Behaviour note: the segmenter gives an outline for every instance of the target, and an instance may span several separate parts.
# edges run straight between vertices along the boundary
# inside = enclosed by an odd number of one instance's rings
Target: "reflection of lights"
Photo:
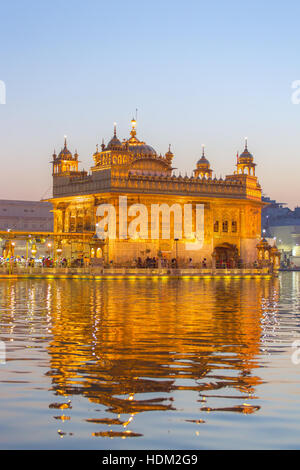
[[[65,433],[61,430],[60,429],[57,431],[60,436],[60,438],[62,438],[67,434]]]
[[[130,418],[125,422],[123,423],[123,427],[126,428],[132,421],[134,417],[134,414],[131,414]]]

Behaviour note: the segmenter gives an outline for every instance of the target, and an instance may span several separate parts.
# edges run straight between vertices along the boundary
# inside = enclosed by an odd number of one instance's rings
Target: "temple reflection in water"
[[[50,343],[49,350],[53,388],[58,394],[69,396],[80,393],[93,402],[104,405],[106,411],[118,414],[127,414],[153,410],[173,409],[176,405],[172,398],[172,390],[199,390],[199,398],[211,393],[225,394],[228,386],[238,399],[251,396],[260,380],[256,373],[261,338],[264,334],[261,321],[262,314],[276,315],[276,301],[278,294],[278,281],[261,281],[248,282],[230,281],[203,282],[195,283],[192,290],[189,282],[160,282],[151,284],[153,303],[149,303],[143,295],[149,292],[149,284],[145,283],[75,283],[69,282],[48,284],[51,291],[49,309],[53,339]],[[155,398],[142,399],[140,394],[155,393]],[[249,299],[255,299],[254,303],[249,303]],[[137,303],[137,289],[140,299]]]
[[[90,282],[79,280],[23,281],[7,283],[2,290],[3,296],[2,301],[10,308],[2,311],[11,318],[6,324],[18,329],[18,314],[15,310],[16,299],[23,298],[25,312],[22,320],[26,325],[31,336],[40,335],[36,325],[48,332],[45,342],[49,358],[49,367],[46,375],[51,381],[53,417],[64,420],[71,419],[73,410],[67,401],[79,396],[86,398],[97,406],[93,415],[86,418],[87,422],[105,427],[94,435],[104,436],[119,435],[130,423],[133,428],[134,416],[139,412],[177,410],[176,393],[195,392],[198,412],[192,421],[197,422],[206,417],[206,411],[233,411],[245,413],[252,413],[259,409],[256,402],[256,388],[261,382],[258,370],[260,350],[267,341],[269,335],[276,334],[279,291],[279,279],[267,280],[228,280],[169,281],[98,281]],[[211,397],[219,398],[218,407],[213,408],[209,402]],[[115,425],[114,430],[107,431],[107,426]],[[136,435],[132,429],[127,437]]]

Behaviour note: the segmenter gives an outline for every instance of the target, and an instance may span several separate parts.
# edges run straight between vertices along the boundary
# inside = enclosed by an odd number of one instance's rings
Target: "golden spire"
[[[133,118],[131,121],[131,123],[132,129],[130,133],[132,137],[135,137],[136,135],[136,120]]]

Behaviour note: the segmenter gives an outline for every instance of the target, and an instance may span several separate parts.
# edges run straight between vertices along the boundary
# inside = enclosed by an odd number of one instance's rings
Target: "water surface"
[[[300,366],[292,362],[293,342],[300,339],[300,273],[283,273],[279,279],[159,280],[24,280],[0,281],[0,339],[6,343],[7,363],[0,366],[0,448],[83,449],[145,449],[285,448],[298,448],[300,441]]]

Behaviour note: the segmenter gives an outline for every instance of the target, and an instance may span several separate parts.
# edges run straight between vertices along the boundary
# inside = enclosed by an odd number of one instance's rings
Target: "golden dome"
[[[118,149],[122,148],[122,144],[120,140],[117,138],[116,129],[116,122],[114,125],[114,134],[110,141],[109,142],[106,147],[106,150],[109,150]]]
[[[197,166],[209,168],[210,166],[210,162],[206,159],[205,154],[205,148],[206,147],[202,146],[202,154],[201,158],[197,161]]]
[[[68,150],[67,145],[67,140],[65,136],[64,147],[61,151],[58,156],[58,159],[64,160],[68,160],[72,159],[72,153]]]
[[[238,161],[240,163],[248,163],[253,161],[253,155],[248,151],[248,147],[247,140],[246,138],[245,144],[245,148],[241,155],[239,156]]]
[[[143,156],[157,156],[157,152],[154,149],[154,148],[144,142],[138,140],[136,136],[136,120],[132,119],[131,123],[132,127],[131,132],[130,131],[131,137],[125,142],[125,146],[126,144],[128,149],[134,156],[134,157]]]

